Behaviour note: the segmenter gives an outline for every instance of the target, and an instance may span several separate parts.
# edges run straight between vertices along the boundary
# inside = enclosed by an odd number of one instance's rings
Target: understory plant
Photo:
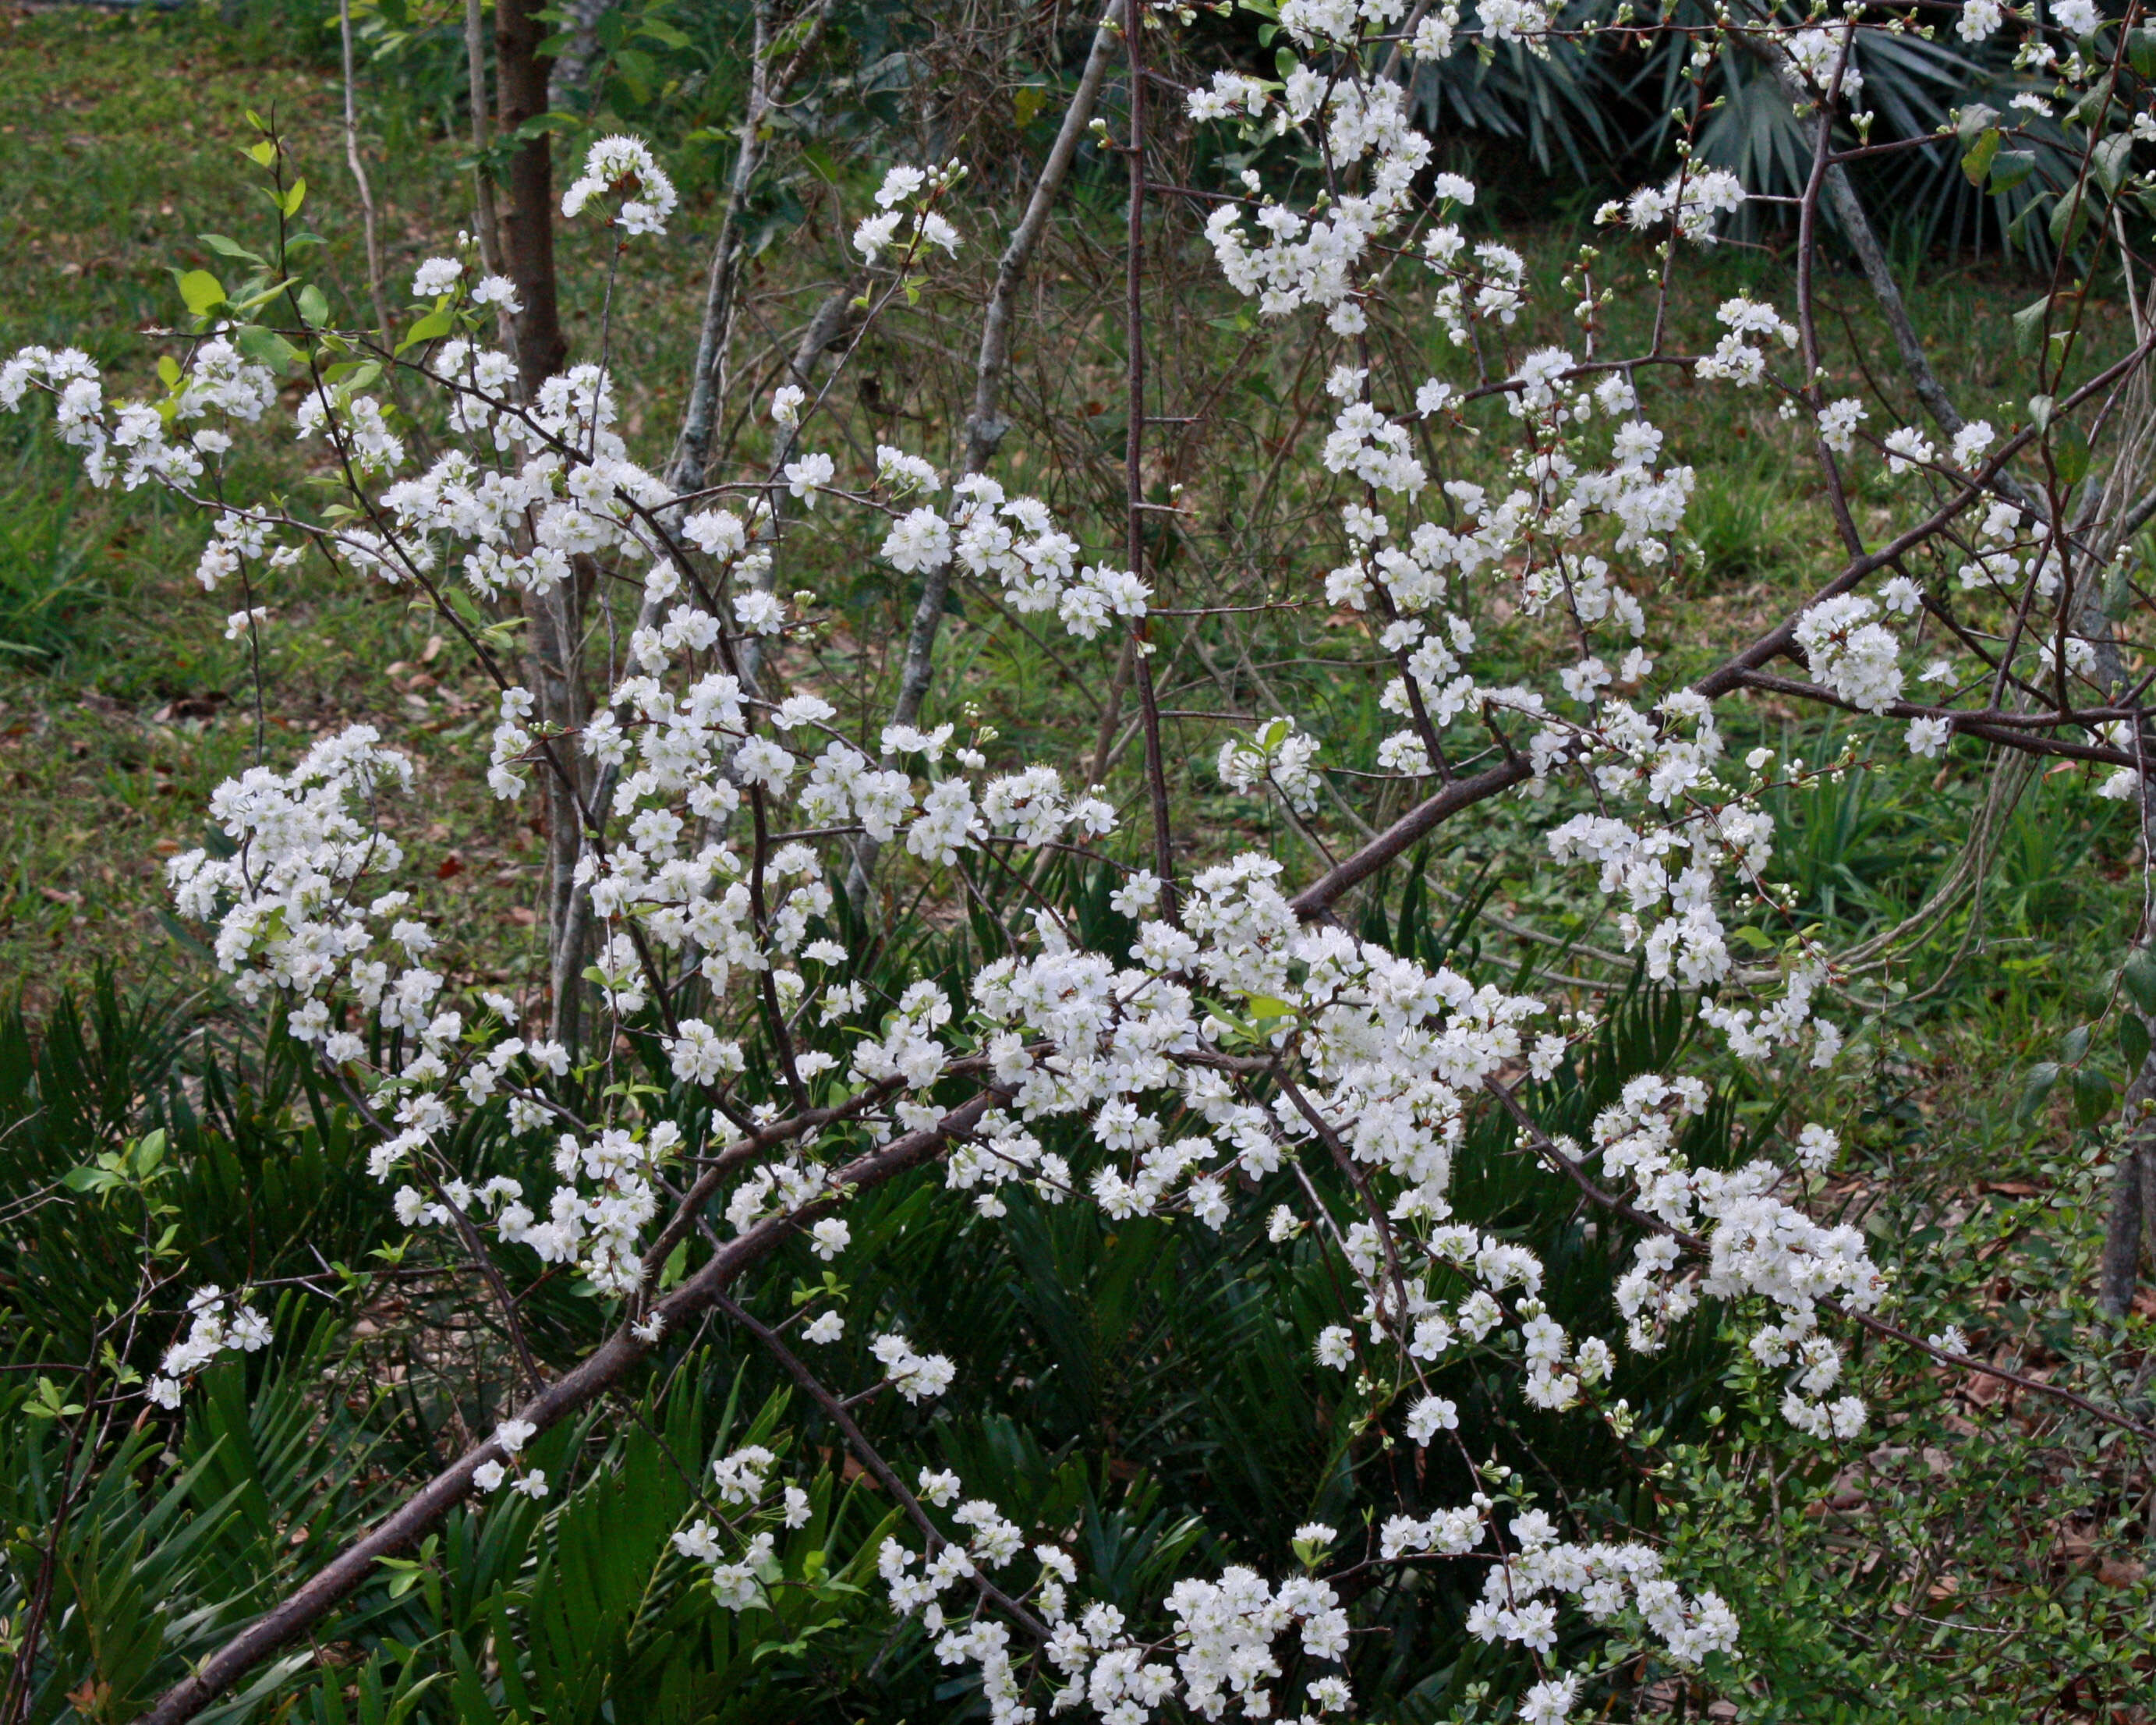
[[[33,1361],[44,1434],[13,1489],[38,1579],[21,1592],[6,1719],[76,1711],[172,1724],[261,1707],[324,1720],[983,1714],[1148,1719],[1517,1717],[1531,1725],[1697,1705],[1775,1715],[1809,1662],[1761,1579],[1768,1544],[1824,1536],[1780,1484],[1861,1472],[1887,1574],[1928,1589],[1905,1459],[1866,1402],[1876,1361],[2007,1386],[2104,1456],[2080,1509],[2128,1521],[2133,1394],[2067,1347],[2033,1373],[1913,1298],[1921,1215],[1900,1228],[1837,1209],[1841,1117],[1912,954],[1976,891],[2038,770],[2129,805],[2144,907],[2148,812],[2156,808],[2134,546],[2151,513],[2156,300],[2144,296],[2155,39],[2138,3],[1763,8],[1627,26],[1685,52],[1670,172],[1600,212],[1554,284],[1528,268],[1411,121],[1419,69],[1493,52],[1571,49],[1542,0],[1250,7],[1270,76],[1191,8],[1116,0],[1064,90],[1052,145],[1004,208],[968,194],[961,158],[885,163],[849,193],[841,284],[751,363],[746,210],[825,20],[757,13],[733,168],[671,448],[643,446],[617,403],[616,352],[639,316],[625,263],[685,219],[672,180],[639,139],[594,141],[559,197],[565,234],[603,233],[588,351],[565,352],[542,128],[519,130],[509,207],[427,259],[403,319],[341,313],[311,274],[306,184],[268,121],[253,150],[275,213],[177,279],[192,323],[150,386],[112,386],[78,347],[24,349],[0,368],[0,407],[49,410],[96,485],[163,492],[201,511],[202,581],[256,670],[256,761],[213,798],[210,842],[172,858],[168,880],[306,1124],[292,1181],[376,1218],[308,1265],[305,1220],[214,1251],[184,1084],[146,1131],[130,1087],[106,1124],[117,1142],[49,1174],[105,1302],[69,1320],[84,1363]],[[260,645],[308,560],[423,609],[491,690],[490,737],[469,765],[501,803],[531,806],[545,977],[523,989],[451,961],[398,814],[413,754],[374,725],[273,737]],[[1875,145],[1865,45],[1925,33],[2005,46],[2041,92],[1952,113],[1974,184],[2047,223],[2051,278],[2015,314],[2013,393],[1957,402],[1933,371],[1849,175]],[[1804,912],[1776,813],[1883,757],[1972,763],[1985,796],[1964,862],[1907,916],[1841,942]],[[1801,509],[1832,548],[1786,615],[1702,605],[1696,475],[1659,414],[1682,391],[1731,392],[1812,474]],[[2032,1114],[2057,1094],[2104,1146],[2102,1299],[2128,1311],[2156,1220],[2156,957],[2133,925],[2105,1005],[2030,1082]],[[1122,176],[1112,290],[1086,307],[1090,363],[1114,377],[1074,451],[1014,434],[1029,282],[1074,161]],[[454,1332],[473,1389],[429,1423],[316,1305],[407,1272],[470,1320]],[[1752,188],[1693,157],[1724,50],[1753,62],[1806,152],[1802,192],[1748,211]],[[840,387],[891,329],[975,353],[970,411],[937,439]],[[1255,495],[1229,470],[1230,389],[1263,358],[1297,379]],[[1875,295],[1893,354],[1838,363],[1819,295],[1830,228]],[[1691,285],[1740,214],[1780,218],[1753,285],[1708,309]],[[183,1587],[160,1532],[274,1529]],[[1066,701],[1020,746],[989,693],[992,660]],[[1824,759],[1765,740],[1765,703],[1845,720]],[[287,1499],[203,1497],[245,1445],[286,1471]],[[228,483],[235,448],[288,440],[289,483]],[[907,602],[848,609],[860,564]]]

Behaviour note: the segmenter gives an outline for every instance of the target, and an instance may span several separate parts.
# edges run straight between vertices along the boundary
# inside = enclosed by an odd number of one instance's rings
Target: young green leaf
[[[205,316],[226,302],[225,290],[216,277],[206,270],[196,270],[181,274],[177,279],[180,292],[190,311],[198,316]]]
[[[2061,1069],[2056,1062],[2039,1062],[2030,1069],[2014,1114],[2016,1122],[2025,1125],[2033,1121],[2042,1109],[2060,1076]]]

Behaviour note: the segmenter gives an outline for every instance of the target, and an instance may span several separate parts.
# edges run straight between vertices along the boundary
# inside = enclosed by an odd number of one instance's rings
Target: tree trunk
[[[562,55],[552,64],[549,76],[549,106],[555,109],[566,108],[569,97],[583,90],[593,62],[600,56],[596,31],[599,23],[613,8],[615,0],[571,0],[563,8],[563,23],[571,39]]]
[[[553,240],[554,210],[550,137],[543,132],[521,140],[511,157],[500,227],[500,254],[522,306],[514,320],[516,361],[522,393],[528,401],[563,366],[567,348],[560,322]],[[565,736],[553,746],[565,773],[549,769],[540,775],[546,844],[545,895],[549,947],[550,1035],[573,1049],[577,1043],[583,943],[572,918],[573,873],[582,850],[582,757],[574,736]],[[558,733],[576,732],[583,720],[580,609],[573,579],[526,597],[527,673],[539,718]],[[537,52],[548,28],[539,16],[543,0],[495,0],[497,127],[507,136],[547,110],[550,62]]]
[[[520,141],[511,160],[507,187],[508,203],[501,216],[503,259],[523,307],[516,321],[518,367],[527,397],[562,367],[567,352],[560,322],[553,243],[554,201],[549,136],[541,133]],[[550,61],[537,53],[548,29],[541,18],[542,0],[496,0],[496,75],[499,129],[508,135],[547,111]]]

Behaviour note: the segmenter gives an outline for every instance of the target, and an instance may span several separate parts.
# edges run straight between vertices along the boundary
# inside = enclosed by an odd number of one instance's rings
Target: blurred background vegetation
[[[252,757],[243,650],[192,574],[201,531],[168,503],[85,486],[33,414],[0,421],[0,1722],[130,1719],[147,1697],[495,1419],[508,1383],[506,1339],[458,1263],[405,1239],[364,1173],[364,1147],[341,1108],[258,1017],[239,1011],[163,906],[162,859],[200,842],[209,791]],[[1738,1608],[1744,1651],[1696,1683],[1605,1639],[1620,1715],[1879,1722],[1905,1720],[2148,1719],[2150,1456],[2118,1433],[1904,1359],[1867,1354],[1858,1373],[1881,1411],[1854,1446],[1796,1437],[1712,1311],[1619,1384],[1654,1435],[1638,1454],[1509,1404],[1503,1362],[1469,1362],[1455,1394],[1477,1452],[1561,1505],[1576,1537],[1648,1536]],[[1906,968],[1864,979],[1872,1017],[1832,1100],[1773,1091],[1733,1069],[1694,1153],[1737,1154],[1732,1134],[1800,1106],[1841,1130],[1851,1149],[1823,1208],[1861,1219],[1904,1268],[1902,1321],[2148,1415],[2148,1313],[2096,1320],[2088,1293],[2115,1125],[2061,1100],[2018,1106],[2028,1063],[2096,1013],[2134,932],[2131,820],[2076,774],[1995,779],[1988,762],[1940,766],[1758,702],[1733,730],[1856,771],[1776,808],[1781,856],[1805,917],[1845,947],[1902,922],[1981,840],[1985,888],[1958,901]],[[966,1393],[946,1408],[869,1409],[870,1432],[901,1471],[949,1465],[1022,1523],[1069,1536],[1098,1594],[1127,1608],[1180,1563],[1270,1566],[1315,1517],[1347,1526],[1373,1471],[1412,1501],[1453,1502],[1471,1486],[1335,1417],[1309,1349],[1341,1291],[1315,1254],[1283,1258],[1240,1223],[1214,1235],[1018,1202],[999,1223],[897,1185],[864,1201],[847,1262],[849,1337],[898,1325],[955,1361]],[[548,1435],[549,1499],[456,1512],[318,1634],[212,1717],[388,1725],[399,1721],[927,1722],[984,1716],[876,1600],[874,1545],[892,1508],[796,1405],[817,1515],[785,1548],[773,1613],[726,1615],[692,1587],[666,1537],[713,1447],[773,1430],[786,1391],[722,1328],[684,1337],[592,1423]],[[86,347],[105,366],[146,372],[181,311],[170,273],[213,261],[199,236],[260,226],[246,110],[275,118],[310,175],[313,223],[355,307],[367,297],[341,134],[334,18],[313,1],[0,11],[0,341]],[[960,156],[972,239],[952,305],[894,319],[849,374],[837,423],[947,459],[964,417],[967,301],[984,291],[997,213],[1026,181],[1061,112],[1092,18],[1006,0],[844,0],[753,190],[755,386],[731,406],[738,448],[762,435],[746,413],[816,305],[846,280],[848,218],[889,160]],[[463,976],[520,982],[544,969],[531,906],[538,837],[463,769],[492,707],[421,613],[313,574],[277,597],[264,675],[274,750],[358,719],[378,721],[428,768],[400,833],[444,901],[446,961]],[[618,329],[623,416],[632,445],[656,462],[670,439],[742,96],[747,12],[737,0],[637,0],[562,19],[583,70],[556,90],[557,146],[622,127],[653,138],[684,192],[675,230],[632,254]],[[1447,165],[1481,180],[1474,220],[1528,254],[1547,297],[1608,197],[1667,172],[1671,52],[1613,31],[1538,59],[1514,46],[1420,74],[1414,95]],[[1178,342],[1157,357],[1175,400],[1221,403],[1204,445],[1176,446],[1162,481],[1179,481],[1204,535],[1154,548],[1256,597],[1317,567],[1304,551],[1321,511],[1289,452],[1305,448],[1316,350],[1258,328],[1164,211],[1162,298],[1178,297]],[[1036,270],[1000,468],[1098,536],[1119,505],[1121,162],[1083,158]],[[1672,389],[1656,404],[1675,447],[1700,470],[1676,577],[1701,621],[1676,666],[1810,590],[1829,548],[1803,450],[1767,412],[1728,393]],[[1941,376],[1967,403],[1993,402],[2004,383],[2010,311],[2047,262],[2041,222],[2051,162],[2006,199],[1978,199],[1949,141],[1887,158],[1862,184]],[[383,209],[392,290],[470,219],[461,7],[356,6],[362,138]],[[1399,868],[1363,909],[1363,932],[1478,980],[1522,983],[1553,962],[1504,933],[1519,917],[1599,934],[1564,881],[1496,871],[1517,809]],[[1354,1601],[1356,1686],[1376,1719],[1422,1722],[1507,1713],[1528,1673],[1461,1628],[1479,1574],[1437,1563]],[[1521,1240],[1551,1266],[1567,1321],[1602,1322],[1619,1254],[1489,1130],[1460,1160],[1466,1219]],[[182,1415],[79,1409],[167,1341],[188,1288],[249,1283],[275,1307],[277,1343],[217,1368]],[[1376,733],[1378,683],[1301,663],[1261,634],[1214,639],[1218,661],[1170,668],[1224,704],[1299,711],[1354,760]],[[1092,696],[1054,670],[1050,647],[952,619],[945,652],[1008,737],[1064,752],[1100,723]],[[1930,133],[1958,103],[2020,86],[1989,51],[1876,38],[1865,65],[1876,136]],[[819,543],[826,599],[844,618],[816,652],[870,708],[914,593],[841,531]],[[1538,1105],[1578,1131],[1628,1077],[1670,1059],[1685,1023],[1674,1002],[1609,982],[1601,1040]],[[1756,190],[1789,189],[1796,136],[1766,82],[1741,59],[1701,141]],[[872,978],[970,969],[996,948],[993,922],[885,927]],[[1823,289],[1839,363],[1915,418],[1861,278]],[[586,1289],[545,1276],[528,1291],[531,1340],[557,1368],[592,1344],[606,1314]],[[1217,733],[1193,734],[1190,795],[1219,830],[1307,865],[1303,842],[1265,806],[1224,793],[1202,769]],[[1771,282],[1785,236],[1761,221],[1685,289],[1681,315]],[[595,237],[562,234],[573,352],[593,340]],[[473,1175],[542,1176],[483,1110],[459,1150]],[[1233,139],[1181,140],[1184,183],[1254,166],[1290,177],[1294,158],[1239,156]],[[289,485],[296,464],[270,439],[243,444],[235,482]],[[1212,49],[1270,63],[1249,21],[1194,24]],[[773,1260],[749,1293],[780,1307],[815,1264]],[[1434,367],[1458,363],[1429,329],[1382,332]],[[64,1183],[101,1155],[126,1177],[102,1196]]]

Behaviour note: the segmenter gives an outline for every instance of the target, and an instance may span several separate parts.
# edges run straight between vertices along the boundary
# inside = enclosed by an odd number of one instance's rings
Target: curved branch
[[[138,1725],[179,1725],[196,1716],[253,1667],[310,1630],[377,1573],[377,1560],[408,1548],[472,1489],[473,1475],[484,1462],[509,1459],[490,1437],[439,1473],[366,1534],[345,1548],[281,1604],[228,1640],[139,1717]],[[654,1305],[653,1312],[670,1331],[718,1304],[727,1285],[777,1248],[805,1221],[825,1213],[839,1201],[835,1194],[795,1211],[765,1219],[721,1249],[680,1287]],[[515,1416],[542,1433],[595,1400],[654,1351],[662,1330],[646,1341],[624,1325],[587,1358],[517,1409]],[[948,1140],[968,1133],[1000,1094],[985,1089],[927,1128],[905,1135],[838,1169],[831,1182],[837,1190],[872,1189],[933,1157]]]

